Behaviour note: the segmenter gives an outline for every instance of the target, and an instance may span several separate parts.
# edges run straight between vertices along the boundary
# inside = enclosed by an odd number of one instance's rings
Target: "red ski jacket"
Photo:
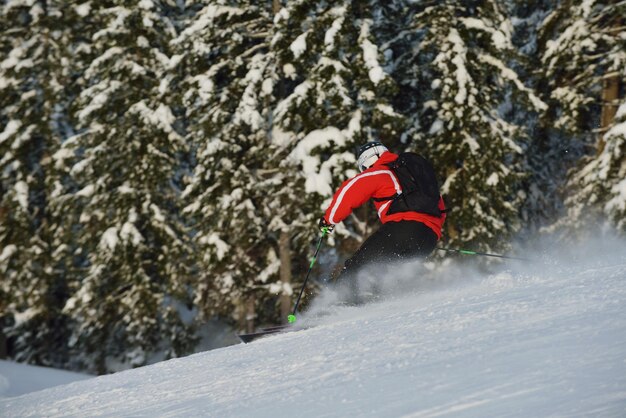
[[[344,220],[355,209],[359,207],[371,198],[382,198],[395,195],[401,191],[401,186],[394,173],[385,165],[399,158],[396,154],[385,151],[373,166],[352,178],[344,182],[335,194],[331,203],[325,214],[325,220],[329,223],[334,225]],[[443,214],[439,217],[417,212],[403,212],[387,215],[387,209],[392,200],[374,202],[379,217],[382,223],[392,222],[404,220],[421,222],[433,230],[439,239],[441,236],[442,226],[446,218],[444,201],[440,196],[439,207]]]

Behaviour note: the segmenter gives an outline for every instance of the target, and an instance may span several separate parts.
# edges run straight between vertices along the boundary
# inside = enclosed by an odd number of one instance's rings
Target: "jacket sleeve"
[[[335,194],[330,205],[325,213],[324,219],[331,224],[336,224],[342,221],[350,215],[354,209],[359,207],[370,199],[374,195],[377,185],[372,177],[363,176],[364,172],[344,182]]]

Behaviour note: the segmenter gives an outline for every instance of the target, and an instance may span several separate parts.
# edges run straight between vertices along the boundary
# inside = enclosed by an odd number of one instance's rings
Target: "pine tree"
[[[189,308],[190,281],[189,246],[184,225],[179,214],[180,161],[187,149],[175,115],[168,101],[168,93],[177,87],[169,84],[173,78],[169,72],[174,67],[176,58],[169,49],[169,43],[177,33],[168,15],[175,13],[165,2],[142,0],[133,3],[114,1],[73,4],[83,17],[73,29],[84,41],[76,51],[76,60],[88,64],[76,83],[82,88],[73,112],[79,132],[64,142],[59,162],[71,166],[70,173],[77,186],[77,192],[58,196],[56,200],[69,202],[78,209],[76,221],[81,227],[72,231],[84,263],[83,273],[63,311],[77,323],[71,343],[76,353],[87,353],[84,359],[88,367],[101,373],[109,370],[107,360],[112,359],[134,366],[145,364],[150,354],[162,351],[169,357],[187,353],[193,344],[192,330],[182,321],[181,312]]]
[[[594,152],[581,159],[579,167],[571,171],[566,188],[567,215],[557,225],[579,228],[607,219],[623,234],[626,230],[623,222],[625,204],[624,179],[626,160],[624,149],[623,110],[618,111],[620,88],[625,76],[626,58],[623,52],[626,46],[623,34],[624,17],[626,6],[622,2],[610,1],[588,1],[581,3],[563,2],[557,10],[545,19],[543,33],[543,49],[544,77],[548,80],[552,102],[559,112],[554,124],[565,132],[582,137]],[[595,130],[596,125],[601,127],[599,134]]]
[[[196,301],[205,319],[217,314],[230,314],[243,302],[265,286],[278,269],[277,257],[267,236],[266,227],[268,219],[261,202],[266,190],[259,186],[259,172],[267,155],[268,109],[272,100],[273,84],[273,65],[269,50],[268,40],[272,27],[272,5],[255,2],[237,2],[209,1],[193,18],[191,23],[173,43],[181,58],[179,66],[185,77],[183,102],[189,126],[187,139],[196,151],[196,170],[183,196],[188,203],[185,214],[193,218],[196,232],[194,238],[200,265],[196,283]]]
[[[431,158],[445,180],[441,188],[449,210],[447,222],[447,236],[449,243],[488,249],[505,244],[507,239],[520,228],[519,209],[524,197],[521,188],[521,180],[525,177],[524,144],[525,131],[506,117],[505,112],[512,102],[526,106],[532,111],[539,112],[547,107],[527,88],[508,64],[514,58],[512,42],[512,24],[497,2],[486,0],[464,5],[442,2],[424,7],[418,5],[408,34],[397,41],[408,50],[398,64],[398,75],[402,80],[401,92],[413,94],[417,99],[401,101],[406,104],[402,112],[415,115],[410,126],[416,127],[410,137],[411,147]]]
[[[68,94],[64,85],[68,77],[68,71],[62,60],[62,50],[68,34],[62,23],[62,14],[55,2],[37,1],[7,1],[0,8],[0,47],[3,59],[0,63],[0,176],[0,299],[0,309],[8,326],[7,331],[12,349],[9,355],[17,360],[60,367],[69,362],[66,344],[69,324],[61,310],[68,296],[67,284],[61,266],[55,263],[56,252],[52,242],[56,220],[49,210],[48,203],[58,176],[51,163],[51,157],[56,151],[69,128],[64,117]]]
[[[570,135],[566,135],[554,127],[553,122],[558,111],[558,107],[550,107],[538,117],[526,108],[514,106],[509,110],[514,116],[514,124],[527,126],[528,134],[528,147],[524,150],[528,166],[528,175],[524,180],[524,190],[527,195],[522,208],[523,232],[530,236],[554,221],[561,213],[563,206],[563,200],[559,190],[563,186],[567,171],[581,155],[582,144]],[[521,78],[537,92],[544,102],[549,101],[547,81],[537,69],[542,67],[540,48],[540,30],[546,17],[554,11],[554,2],[541,0],[514,1],[511,7],[514,23],[513,42],[521,57],[515,68]]]

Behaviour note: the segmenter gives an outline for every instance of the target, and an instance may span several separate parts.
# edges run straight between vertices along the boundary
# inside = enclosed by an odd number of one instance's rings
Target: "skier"
[[[319,227],[332,231],[335,225],[348,217],[353,210],[372,198],[382,226],[370,236],[346,262],[336,282],[350,286],[353,293],[357,291],[357,274],[373,264],[383,264],[415,258],[424,258],[432,252],[441,236],[442,227],[445,220],[445,208],[432,167],[424,158],[412,153],[404,153],[399,156],[391,152],[381,142],[369,142],[358,148],[357,161],[360,173],[344,182],[336,192],[329,207],[319,221]]]

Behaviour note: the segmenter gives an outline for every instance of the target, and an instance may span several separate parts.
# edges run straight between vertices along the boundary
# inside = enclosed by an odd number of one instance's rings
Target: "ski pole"
[[[316,250],[313,257],[312,257],[308,271],[297,299],[292,314],[288,316],[288,322],[293,324],[296,320],[296,315],[297,309],[308,279],[314,265],[322,243],[323,239],[328,232],[328,228],[324,227],[322,230],[322,234],[317,244]]]
[[[504,255],[494,254],[479,252],[472,251],[460,249],[453,249],[440,247],[436,247],[437,250],[449,252],[453,252],[468,255],[477,255],[481,256],[494,257],[498,258],[515,260],[528,261],[533,261],[526,258],[515,257]]]

